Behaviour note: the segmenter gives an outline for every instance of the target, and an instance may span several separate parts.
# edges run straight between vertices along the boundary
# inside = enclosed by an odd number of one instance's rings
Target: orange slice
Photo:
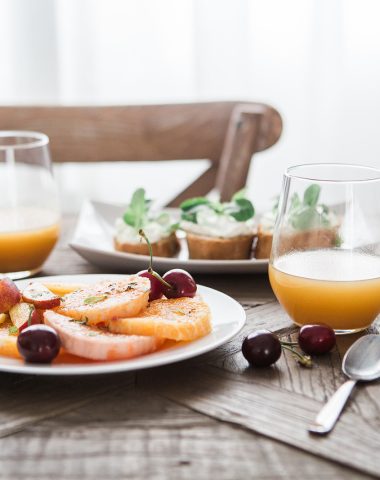
[[[181,341],[190,341],[207,335],[211,330],[211,316],[209,308],[199,295],[193,298],[184,297],[176,299],[163,299],[152,301],[146,309],[137,316],[133,317],[114,319],[110,321],[108,327],[111,332],[132,335],[139,335],[152,336]]]
[[[0,325],[0,355],[10,357],[17,358],[21,358],[17,348],[17,335],[9,335],[9,328],[12,327],[12,323],[8,320]]]
[[[150,282],[148,278],[143,277],[136,275],[126,275],[120,280],[113,280],[103,281],[93,285],[77,290],[62,297],[61,305],[55,309],[61,314],[77,320],[85,320],[88,325],[106,324],[113,318],[126,317],[138,315],[147,306],[150,289]]]

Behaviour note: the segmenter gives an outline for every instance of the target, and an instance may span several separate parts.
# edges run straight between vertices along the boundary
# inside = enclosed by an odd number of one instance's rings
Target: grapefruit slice
[[[113,318],[135,316],[147,306],[150,289],[150,279],[136,275],[126,275],[124,280],[112,280],[105,281],[79,289],[62,297],[61,305],[56,310],[57,312],[77,320],[84,320],[89,325],[95,325],[101,323],[107,325],[109,320]]]
[[[114,334],[104,329],[93,326],[89,326],[51,310],[47,310],[44,314],[44,319],[45,323],[55,329],[59,336],[63,347],[68,352],[74,355],[94,360],[116,360],[127,359],[135,357],[155,351],[163,342],[163,340],[152,336],[143,336]]]
[[[211,331],[211,314],[208,306],[199,295],[193,298],[184,297],[175,299],[161,299],[150,302],[149,306],[137,316],[133,317],[114,319],[110,321],[108,327],[111,332],[132,335],[150,335],[178,341],[190,341],[204,336]]]

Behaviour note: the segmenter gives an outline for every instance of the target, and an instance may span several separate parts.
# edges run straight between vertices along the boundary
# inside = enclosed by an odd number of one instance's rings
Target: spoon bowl
[[[380,378],[380,335],[373,334],[369,334],[358,339],[348,350],[343,358],[342,369],[346,376],[350,379],[343,384],[339,388],[324,406],[313,423],[309,427],[310,433],[325,434],[332,430],[342,411],[353,389],[358,381],[371,381]]]
[[[346,376],[357,381],[371,381],[380,378],[380,335],[373,334],[369,334],[358,339],[348,350],[343,358],[342,369]]]

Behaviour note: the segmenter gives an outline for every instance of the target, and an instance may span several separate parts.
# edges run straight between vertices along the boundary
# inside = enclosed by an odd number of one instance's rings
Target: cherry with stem
[[[139,232],[140,236],[146,241],[149,249],[150,259],[148,270],[140,274],[151,279],[151,287],[153,283],[158,293],[158,284],[155,283],[160,282],[161,297],[163,293],[168,298],[193,297],[195,296],[197,289],[196,283],[191,275],[183,269],[173,269],[165,273],[163,277],[153,270],[153,253],[151,244],[144,231],[140,228]],[[155,298],[162,298],[155,295]]]

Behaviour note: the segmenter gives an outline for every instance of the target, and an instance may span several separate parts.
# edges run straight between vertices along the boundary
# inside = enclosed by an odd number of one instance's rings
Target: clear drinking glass
[[[31,276],[39,271],[58,239],[60,218],[57,187],[52,175],[48,136],[41,133],[22,131],[0,131],[0,174],[2,179],[0,197],[0,272],[14,279]]]
[[[289,168],[284,176],[277,220],[274,233],[269,269],[270,282],[278,300],[296,324],[327,324],[338,333],[353,333],[364,329],[369,326],[380,312],[380,171],[369,167],[340,164],[309,164]]]

